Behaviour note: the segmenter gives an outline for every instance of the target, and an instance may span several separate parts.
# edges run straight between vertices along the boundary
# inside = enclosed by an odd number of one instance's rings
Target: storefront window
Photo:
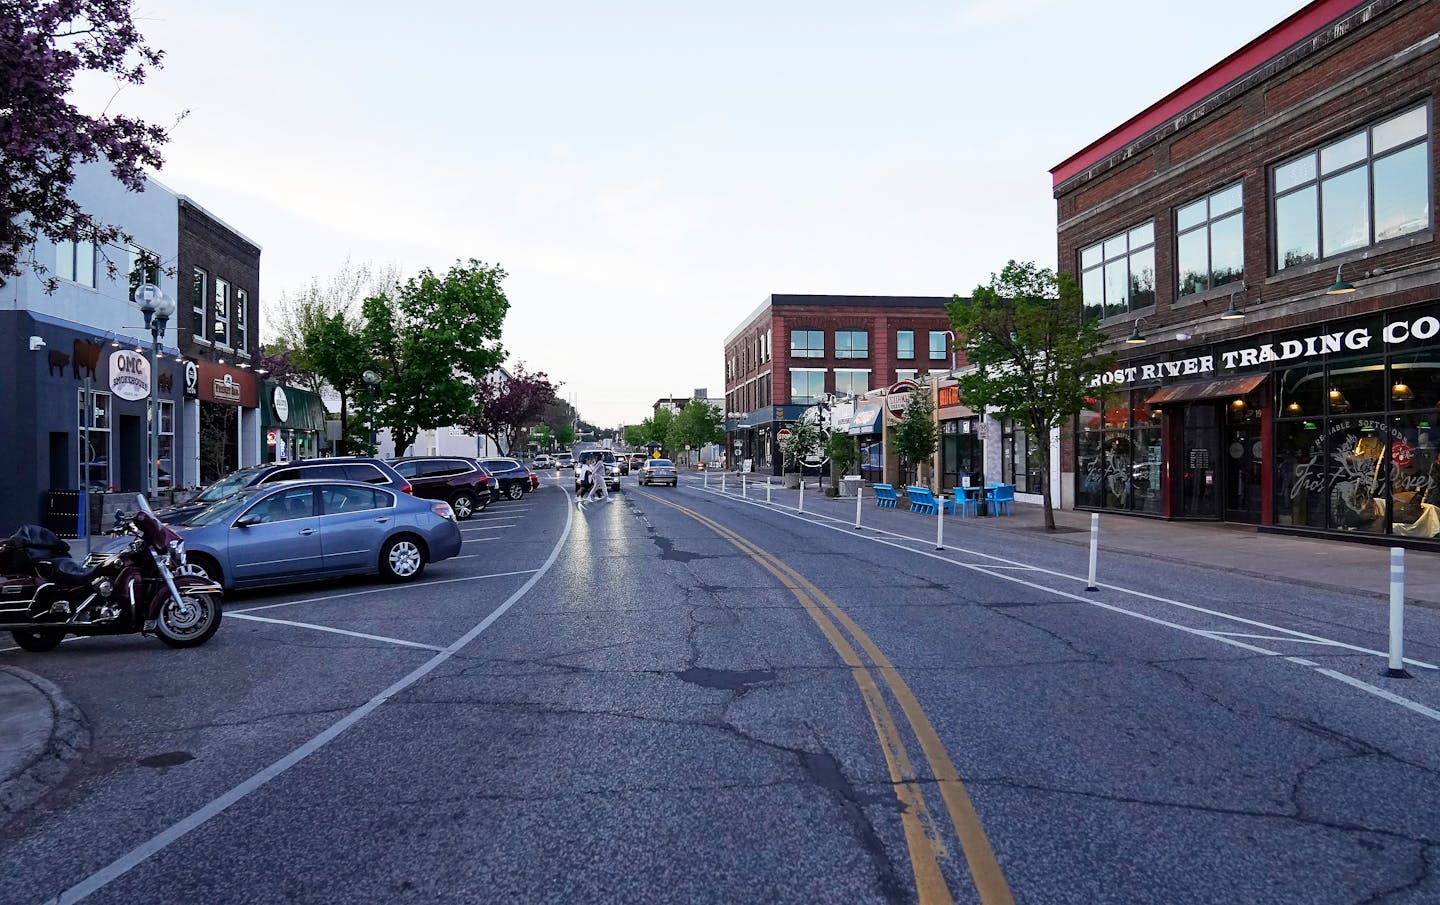
[[[110,405],[111,397],[109,393],[90,391],[88,406],[85,392],[82,388],[78,395],[78,416],[77,421],[80,437],[81,470],[85,478],[87,490],[94,492],[105,492],[111,490],[109,450]]]
[[[1102,415],[1102,404],[1100,398],[1095,397],[1087,400],[1087,407],[1080,412],[1077,418],[1076,501],[1078,506],[1088,508],[1099,508],[1102,504],[1102,490],[1104,467],[1100,427]]]
[[[1332,362],[1328,367],[1327,403],[1330,414],[1346,416],[1364,413],[1381,413],[1386,407],[1387,386],[1384,381],[1384,363],[1382,358],[1375,357]]]

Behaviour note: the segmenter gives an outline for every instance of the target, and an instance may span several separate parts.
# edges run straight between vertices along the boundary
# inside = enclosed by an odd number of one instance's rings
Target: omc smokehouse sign
[[[1391,321],[1376,333],[1372,331],[1373,325],[1331,331],[1225,351],[1220,353],[1118,368],[1102,373],[1091,385],[1123,385],[1135,382],[1204,375],[1215,372],[1218,357],[1219,366],[1228,371],[1243,370],[1277,362],[1303,361],[1329,354],[1348,354],[1440,337],[1440,317],[1424,315],[1411,319]]]

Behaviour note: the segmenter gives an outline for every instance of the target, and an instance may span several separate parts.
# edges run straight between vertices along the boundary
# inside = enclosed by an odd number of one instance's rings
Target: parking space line
[[[506,524],[482,527],[466,528],[460,529],[464,532],[470,532],[487,531],[500,530],[505,528],[514,527],[516,523],[512,522]]]
[[[226,614],[238,614],[309,603],[313,603],[364,595],[392,592],[397,589],[392,586],[308,598],[235,610],[225,610]],[[411,589],[443,584],[520,575],[531,574],[538,570],[521,570],[517,571],[425,581],[410,586],[406,589]]]
[[[445,650],[442,647],[371,634],[351,631],[320,625],[231,612],[230,616],[237,619],[302,628],[387,643],[402,646],[439,652]]]

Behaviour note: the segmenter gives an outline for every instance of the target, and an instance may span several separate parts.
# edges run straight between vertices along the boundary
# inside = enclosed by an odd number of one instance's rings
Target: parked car
[[[639,482],[642,486],[657,483],[678,486],[678,473],[672,461],[668,459],[647,459],[643,465],[639,475]]]
[[[538,488],[538,477],[515,459],[503,457],[487,457],[479,460],[481,465],[499,481],[501,495],[512,500],[520,500],[524,494]]]
[[[240,490],[191,519],[190,524],[176,528],[184,540],[188,566],[198,569],[227,590],[357,574],[379,574],[392,582],[419,579],[426,565],[458,555],[462,537],[453,511],[447,502],[421,499],[383,485],[344,481],[309,480],[263,484]]]
[[[427,499],[442,499],[449,502],[458,520],[466,520],[475,512],[483,511],[489,504],[500,497],[500,483],[476,459],[460,456],[411,456],[391,461],[396,471],[411,482],[413,495]]]
[[[612,451],[605,449],[589,449],[579,453],[576,462],[574,473],[575,490],[579,492],[581,481],[582,467],[597,459],[603,460],[605,464],[605,479],[607,487],[618,490],[620,485],[620,470],[618,462]]]
[[[157,510],[155,514],[161,521],[172,526],[181,525],[211,506],[248,487],[285,481],[311,479],[348,480],[385,486],[405,494],[412,493],[412,485],[389,464],[380,459],[365,457],[332,457],[263,464],[240,469],[213,483],[188,502]]]

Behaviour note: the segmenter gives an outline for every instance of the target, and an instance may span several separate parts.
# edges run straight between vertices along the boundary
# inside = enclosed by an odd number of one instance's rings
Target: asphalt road
[[[579,511],[553,479],[519,503],[496,504],[465,525],[463,558],[432,566],[421,584],[399,587],[359,581],[232,597],[221,632],[203,649],[176,652],[143,638],[73,640],[47,656],[0,650],[0,659],[54,681],[92,720],[94,743],[65,784],[0,831],[0,902],[208,903],[333,902],[630,902],[1415,903],[1440,902],[1440,671],[1440,612],[1411,613],[1412,681],[1383,680],[1374,602],[1142,557],[1112,559],[1100,592],[1085,593],[1083,549],[947,527],[949,544],[851,529],[832,507],[802,515],[705,490],[688,478],[678,489],[635,487]]]

